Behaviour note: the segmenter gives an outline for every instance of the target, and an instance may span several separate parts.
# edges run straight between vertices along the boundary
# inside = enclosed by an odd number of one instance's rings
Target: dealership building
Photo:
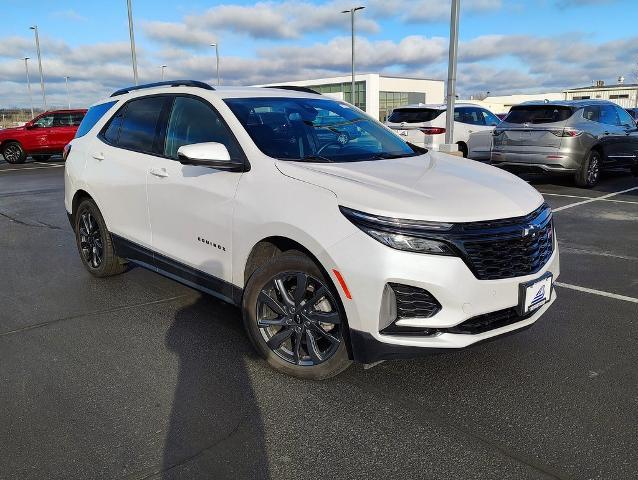
[[[373,74],[356,74],[355,79],[355,87],[354,104],[373,117],[383,120],[395,108],[406,105],[422,103],[444,103],[444,81],[422,78],[384,75],[372,73]],[[300,86],[311,88],[319,93],[352,103],[351,75],[343,76],[306,80],[273,83],[259,86],[272,86],[277,85]]]

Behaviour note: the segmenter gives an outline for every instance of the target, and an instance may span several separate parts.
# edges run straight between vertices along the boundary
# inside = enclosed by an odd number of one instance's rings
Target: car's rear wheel
[[[463,142],[458,142],[458,146],[459,150],[464,158],[468,158],[468,149],[467,145]]]
[[[115,254],[111,236],[107,228],[103,218],[95,202],[91,199],[85,199],[79,205],[74,215],[74,223],[77,247],[84,265],[91,274],[97,277],[105,277],[122,273],[125,269],[125,262]]]
[[[600,178],[602,163],[602,155],[596,150],[592,150],[587,156],[581,166],[580,170],[575,175],[575,183],[581,187],[590,188],[596,185]]]
[[[16,142],[9,142],[3,146],[2,150],[2,154],[4,158],[8,163],[15,164],[20,164],[24,162],[26,158],[26,154],[20,143]]]
[[[246,285],[243,301],[243,315],[245,327],[252,342],[260,354],[278,371],[301,378],[318,380],[334,376],[346,369],[350,364],[346,346],[347,324],[345,315],[330,281],[310,258],[297,252],[290,252],[275,257],[254,272]]]

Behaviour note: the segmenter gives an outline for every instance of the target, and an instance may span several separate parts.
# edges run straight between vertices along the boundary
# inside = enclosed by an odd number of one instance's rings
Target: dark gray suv
[[[581,100],[575,101],[541,102],[527,102],[513,107],[505,119],[494,131],[491,164],[513,171],[539,171],[572,174],[578,186],[591,187],[597,183],[602,169],[613,167],[628,167],[638,175],[638,131],[635,120],[623,109],[612,102],[596,100]]]

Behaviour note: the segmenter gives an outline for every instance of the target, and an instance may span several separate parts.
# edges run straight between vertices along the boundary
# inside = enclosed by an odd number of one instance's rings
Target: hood
[[[277,167],[284,175],[331,190],[337,197],[340,205],[366,212],[385,216],[419,220],[458,222],[488,220],[526,215],[542,204],[543,198],[535,189],[519,178],[505,171],[475,161],[436,152],[428,153],[420,156],[397,159],[339,163],[308,163],[277,161]]]
[[[26,129],[23,125],[19,127],[13,127],[2,129],[0,129],[0,136],[7,135],[11,135],[17,132],[20,132],[25,130]]]

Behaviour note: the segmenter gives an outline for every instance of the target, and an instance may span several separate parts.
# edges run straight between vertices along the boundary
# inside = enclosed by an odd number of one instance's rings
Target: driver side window
[[[46,128],[51,127],[53,124],[53,115],[47,115],[37,119],[33,124],[39,126],[37,127]]]
[[[180,146],[208,142],[215,142],[223,144],[227,149],[232,159],[241,158],[237,144],[226,126],[215,111],[204,102],[191,97],[175,97],[169,120],[164,149],[164,155],[170,158],[178,159],[177,153]]]

